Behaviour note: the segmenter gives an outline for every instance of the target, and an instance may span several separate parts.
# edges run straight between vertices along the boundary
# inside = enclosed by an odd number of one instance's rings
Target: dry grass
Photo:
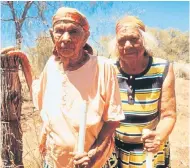
[[[174,71],[176,78],[183,78],[187,80],[190,80],[190,64],[187,64],[174,62]]]

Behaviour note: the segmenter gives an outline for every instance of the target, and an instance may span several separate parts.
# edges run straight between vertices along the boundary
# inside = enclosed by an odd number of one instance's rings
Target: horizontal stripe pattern
[[[142,112],[145,111],[152,111],[156,109],[157,109],[158,105],[158,102],[149,103],[149,106],[148,103],[146,104],[137,103],[135,100],[135,104],[131,105],[130,105],[125,101],[122,100],[122,107],[124,111],[136,111],[144,113]]]
[[[122,107],[125,114],[125,120],[120,121],[120,126],[116,132],[120,138],[122,137],[126,140],[125,136],[131,136],[136,139],[140,138],[142,129],[147,128],[154,129],[155,125],[153,124],[157,124],[159,119],[158,108],[158,102],[160,97],[160,93],[163,81],[162,79],[166,65],[169,64],[165,60],[158,58],[152,58],[152,62],[146,71],[146,73],[141,76],[136,76],[138,77],[123,74],[118,71],[117,75],[120,88],[120,94],[122,103]],[[131,104],[131,96],[133,100],[133,104]],[[133,131],[123,131],[131,129]]]
[[[159,117],[158,104],[160,97],[163,80],[165,69],[168,65],[168,61],[158,58],[152,58],[151,63],[148,67],[149,69],[145,70],[145,74],[135,76],[131,76],[121,71],[121,74],[118,70],[117,76],[120,89],[120,94],[122,103],[122,107],[125,115],[125,119],[120,122],[120,126],[116,130],[115,135],[116,141],[117,141],[129,144],[130,147],[133,142],[133,145],[141,143],[142,129],[146,128],[154,130],[159,122]],[[119,159],[119,163],[121,168],[146,168],[146,159],[145,154],[142,149],[136,150],[133,151],[129,146],[129,148],[125,148],[121,146],[116,144],[117,148],[117,151]],[[165,160],[169,155],[169,148],[167,143],[161,145],[160,151],[154,155],[153,162],[154,167],[158,166],[160,167],[165,166]],[[133,104],[130,103],[133,98]]]
[[[155,118],[153,121],[149,122],[140,123],[140,121],[137,123],[126,123],[121,121],[120,124],[119,128],[117,128],[115,134],[116,138],[124,142],[129,143],[133,143],[133,142],[137,143],[141,143],[142,130],[145,128],[148,128],[154,130],[159,120],[157,119],[159,118]]]
[[[116,148],[116,152],[119,159],[119,161],[118,168],[133,168],[131,167],[138,168],[146,168],[146,152],[139,148],[143,148],[141,144],[132,144],[123,143],[116,140],[116,144],[118,144]],[[169,154],[168,152],[169,144],[167,140],[165,143],[162,143],[160,149],[157,153],[153,154],[152,165],[152,167],[156,168],[157,167],[165,168],[166,166],[170,167],[169,160]],[[133,148],[134,150],[131,149],[131,145]],[[166,164],[167,163],[169,164]]]
[[[157,112],[155,113],[154,113],[146,115],[139,115],[135,114],[135,115],[133,114],[125,113],[125,119],[120,122],[123,123],[146,123],[151,121],[158,117],[158,112]]]

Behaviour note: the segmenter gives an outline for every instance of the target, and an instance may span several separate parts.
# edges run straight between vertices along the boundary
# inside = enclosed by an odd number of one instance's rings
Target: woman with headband
[[[116,129],[115,136],[116,153],[118,158],[118,168],[146,168],[146,156],[147,152],[151,152],[153,156],[150,163],[153,168],[170,168],[170,158],[168,137],[172,130],[176,121],[176,103],[174,85],[174,77],[173,66],[167,61],[163,59],[155,57],[148,49],[147,36],[144,23],[136,17],[132,16],[126,16],[119,20],[116,25],[116,36],[115,53],[118,57],[118,60],[116,64],[118,72],[118,79],[123,111],[125,115],[125,119],[120,122],[120,126]],[[145,134],[143,134],[144,129],[150,130]]]
[[[108,62],[106,58],[94,56],[88,53],[92,53],[92,49],[86,42],[90,34],[88,21],[85,16],[75,9],[63,7],[58,9],[52,19],[53,25],[51,32],[52,38],[55,46],[53,52],[38,80],[32,81],[32,77],[30,72],[30,68],[25,68],[27,72],[30,89],[33,96],[34,105],[41,111],[41,115],[43,122],[43,126],[41,139],[40,150],[44,157],[45,161],[44,168],[71,168],[75,167],[86,168],[101,168],[107,164],[107,160],[112,153],[114,146],[113,134],[120,120],[124,119],[124,115],[122,111],[118,84],[114,66]],[[87,102],[86,107],[87,105],[86,133],[83,153],[77,153],[78,147],[79,124],[81,119],[80,113],[82,105],[85,100]],[[24,53],[15,50],[7,52],[8,55],[16,55],[23,57]]]

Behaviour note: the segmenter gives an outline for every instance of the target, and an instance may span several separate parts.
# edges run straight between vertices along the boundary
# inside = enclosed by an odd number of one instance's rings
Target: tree
[[[23,62],[24,59],[27,60],[27,57],[21,59],[17,56],[9,56],[2,52],[1,57],[1,91],[2,89],[1,98],[2,102],[1,103],[1,127],[2,129],[1,134],[2,140],[1,147],[1,166],[6,167],[18,167],[22,168],[23,166],[22,156],[23,150],[22,135],[22,131],[20,121],[22,101],[21,90],[21,83],[19,77],[18,71],[20,65],[23,68],[26,62]],[[29,18],[39,18],[45,21],[43,16],[45,8],[45,3],[29,1],[25,2],[22,10],[18,11],[14,4],[18,2],[9,1],[5,1],[7,2],[2,2],[2,4],[8,7],[10,11],[12,17],[7,19],[0,19],[3,21],[10,21],[14,22],[15,26],[15,32],[16,44],[17,48],[21,49],[22,39],[22,28],[25,21]],[[32,17],[27,15],[32,6],[32,5],[36,5],[37,11],[38,11],[37,16]],[[27,64],[29,67],[29,62],[27,61]],[[18,5],[22,7],[21,4]]]
[[[23,1],[24,5],[23,9],[18,11],[16,7],[15,8],[15,3],[19,3],[18,2],[8,1],[4,1],[6,2],[2,2],[1,1],[2,5],[8,6],[10,10],[12,18],[1,18],[2,21],[10,21],[14,22],[15,26],[15,31],[16,45],[20,50],[21,46],[23,37],[22,36],[22,29],[23,25],[27,18],[28,19],[40,19],[44,22],[43,23],[47,24],[47,23],[44,16],[44,12],[46,9],[46,2],[28,1],[24,2]],[[35,6],[35,7],[37,11],[37,15],[35,16],[28,16],[29,9],[33,6],[31,5]],[[19,12],[22,11],[21,13]]]

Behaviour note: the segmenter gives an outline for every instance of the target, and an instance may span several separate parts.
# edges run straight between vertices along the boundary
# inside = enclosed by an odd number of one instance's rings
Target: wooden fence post
[[[21,85],[18,73],[19,67],[21,63],[20,57],[16,56],[9,56],[1,54],[1,109],[1,153],[2,167],[5,168],[23,168],[22,155],[23,152],[22,133],[20,121],[21,111],[22,102],[21,91]]]

